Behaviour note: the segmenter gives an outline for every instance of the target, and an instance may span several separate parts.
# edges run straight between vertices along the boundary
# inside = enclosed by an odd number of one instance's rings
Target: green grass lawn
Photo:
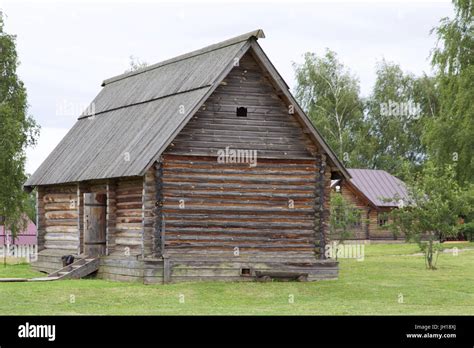
[[[252,283],[221,283],[211,282],[158,285],[144,285],[137,283],[124,283],[89,279],[34,283],[0,283],[0,314],[24,315],[69,314],[116,314],[221,315],[277,315],[348,315],[369,315],[373,314],[390,315],[426,315],[431,314],[474,315],[474,250],[461,252],[456,256],[447,253],[439,255],[438,270],[432,271],[426,270],[422,256],[409,255],[418,252],[416,245],[404,244],[366,245],[365,261],[341,260],[339,280],[302,283],[292,282]],[[39,275],[26,265],[12,265],[5,268],[0,265],[0,277],[33,277]],[[450,247],[473,248],[474,243],[446,244]],[[398,302],[403,295],[403,303]]]

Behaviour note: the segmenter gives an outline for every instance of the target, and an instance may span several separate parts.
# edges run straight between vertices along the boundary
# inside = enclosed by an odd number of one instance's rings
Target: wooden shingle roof
[[[146,171],[158,158],[174,138],[230,71],[234,65],[249,49],[253,49],[264,63],[287,99],[297,107],[297,112],[315,140],[329,156],[331,160],[344,175],[349,177],[348,173],[311,123],[289,92],[287,86],[256,42],[258,38],[264,37],[263,30],[256,30],[211,46],[131,72],[119,75],[105,80],[101,91],[63,139],[25,184],[26,187],[101,179],[144,175]]]

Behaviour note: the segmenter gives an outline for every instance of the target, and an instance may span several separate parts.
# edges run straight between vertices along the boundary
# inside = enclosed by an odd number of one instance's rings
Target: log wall
[[[317,152],[316,147],[305,132],[289,108],[280,97],[253,57],[248,53],[240,61],[238,66],[234,67],[230,73],[173,141],[168,149],[168,153],[187,155],[217,155],[218,151],[227,147],[238,149],[257,150],[260,158],[292,159],[299,158],[312,158]],[[236,117],[236,107],[247,107],[247,117]]]
[[[368,202],[355,192],[353,188],[344,181],[340,184],[341,188],[341,193],[343,197],[348,203],[352,204],[355,208],[359,210],[361,215],[361,222],[360,226],[351,228],[352,235],[348,239],[364,240],[369,238],[369,213],[375,209],[368,204]]]
[[[165,155],[163,166],[163,214],[165,221],[164,243],[166,252],[170,255],[208,254],[233,256],[236,251],[239,255],[273,253],[281,257],[297,257],[314,256],[315,248],[320,243],[316,239],[320,237],[319,225],[315,227],[315,202],[319,200],[319,192],[315,190],[320,168],[317,160],[301,160],[297,161],[262,159],[256,167],[251,167],[247,164],[218,164],[215,157],[190,157]]]
[[[143,177],[133,179],[120,179],[117,181],[116,194],[116,215],[115,234],[113,237],[115,241],[114,247],[110,250],[110,254],[121,254],[125,256],[134,255],[142,255],[142,249],[143,241],[142,237],[143,225],[143,202],[142,198],[143,190]]]
[[[79,249],[78,206],[77,185],[69,186],[54,186],[42,188],[43,194],[42,200],[44,207],[44,243],[42,247],[49,249],[62,250],[66,253],[77,254]]]
[[[365,240],[369,239],[374,240],[394,240],[395,238],[393,234],[389,229],[378,225],[378,212],[390,212],[391,208],[375,208],[369,204],[365,198],[361,197],[359,193],[354,190],[351,186],[344,182],[341,182],[341,193],[346,200],[348,202],[361,211],[361,223],[360,227],[354,227],[352,230],[353,235],[348,239]],[[404,236],[398,236],[397,239],[403,240]],[[335,238],[337,238],[336,234]]]
[[[369,233],[370,239],[375,240],[391,240],[398,239],[403,240],[405,235],[399,235],[396,239],[392,232],[388,228],[379,226],[378,221],[378,211],[372,209],[369,216]],[[386,212],[388,213],[391,209],[381,209],[380,212]]]

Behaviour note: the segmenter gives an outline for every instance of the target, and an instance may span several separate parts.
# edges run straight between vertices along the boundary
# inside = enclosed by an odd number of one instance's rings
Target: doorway
[[[96,257],[106,255],[106,218],[107,198],[105,193],[84,193],[84,254],[85,254],[91,257]]]

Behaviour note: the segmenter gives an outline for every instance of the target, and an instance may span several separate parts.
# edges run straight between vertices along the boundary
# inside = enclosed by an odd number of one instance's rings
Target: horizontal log
[[[77,228],[78,223],[78,219],[76,218],[72,218],[74,219],[67,219],[53,220],[45,219],[42,225],[46,227],[51,226],[73,226]]]
[[[126,246],[133,246],[131,245],[140,246],[142,245],[141,239],[128,238],[116,237],[115,242],[118,247],[119,245]]]
[[[274,206],[266,207],[255,204],[251,206],[251,204],[239,206],[235,204],[226,206],[222,205],[218,206],[207,206],[187,204],[186,203],[185,208],[179,208],[178,204],[174,204],[166,202],[163,206],[163,210],[167,213],[173,213],[182,212],[186,214],[192,213],[205,214],[216,213],[214,214],[234,212],[244,213],[248,213],[252,214],[256,213],[263,214],[273,214],[275,213],[289,215],[301,215],[299,214],[313,215],[315,209],[311,206],[297,207],[292,209],[285,206]]]
[[[140,223],[117,223],[116,226],[117,230],[141,230],[142,228],[142,224]]]
[[[74,211],[52,211],[45,213],[45,218],[48,219],[56,220],[61,219],[71,219],[78,218],[78,213]]]
[[[273,191],[261,192],[243,191],[206,190],[187,190],[176,188],[178,189],[166,188],[166,197],[185,197],[208,198],[213,197],[221,199],[222,198],[246,198],[248,197],[254,200],[270,200],[274,199],[276,200],[287,201],[290,199],[305,199],[314,200],[317,196],[314,191],[290,193],[281,193]]]
[[[76,201],[77,199],[77,194],[63,194],[59,193],[61,194],[46,194],[43,198],[43,202],[46,203],[68,203],[72,200]]]
[[[79,240],[77,233],[77,231],[76,230],[76,234],[66,233],[47,233],[44,237],[45,240],[48,241],[71,241],[78,242]]]
[[[58,249],[71,251],[76,252],[78,247],[78,242],[68,241],[57,241],[59,240],[50,241],[46,240],[45,243],[45,247],[49,249]]]
[[[174,149],[189,149],[198,148],[217,149],[221,150],[228,146],[231,148],[256,151],[258,157],[258,153],[265,151],[270,151],[274,152],[278,151],[293,152],[305,154],[304,146],[299,145],[287,144],[264,142],[248,141],[239,141],[229,142],[224,140],[220,141],[214,138],[208,139],[205,137],[199,137],[195,136],[194,138],[176,139],[175,138]],[[196,140],[196,138],[205,138],[202,140]],[[214,140],[216,141],[209,141]]]
[[[134,203],[126,202],[117,202],[116,207],[117,205],[117,210],[125,210],[132,209],[130,210],[137,209],[141,209],[142,205],[142,201]]]
[[[45,231],[48,232],[60,232],[67,233],[78,233],[78,229],[77,225],[75,226],[49,226],[45,227]]]
[[[71,201],[73,202],[59,203],[49,203],[45,204],[45,208],[44,206],[45,211],[57,211],[70,210],[74,211],[77,210],[77,202],[75,201]]]
[[[257,208],[255,209],[272,207],[293,210],[310,208],[314,208],[315,201],[314,198],[301,198],[297,199],[288,196],[278,197],[262,197],[240,196],[236,195],[229,197],[206,196],[204,195],[200,197],[193,195],[187,195],[186,193],[182,195],[170,195],[168,190],[165,195],[164,204],[172,207],[184,204],[185,207],[234,207],[238,208],[251,207]],[[290,199],[291,201],[291,209],[290,206]]]
[[[284,185],[272,183],[270,184],[266,183],[254,184],[242,182],[228,182],[224,184],[221,182],[207,183],[209,182],[187,182],[171,181],[165,178],[162,184],[163,190],[171,189],[192,190],[218,190],[230,192],[234,191],[241,192],[268,192],[285,193],[289,195],[294,192],[300,192],[311,193],[316,191],[314,185],[306,183],[306,185]]]
[[[263,176],[286,176],[290,175],[299,176],[307,176],[312,179],[315,174],[319,169],[308,167],[299,169],[282,167],[276,168],[262,168],[257,164],[254,168],[247,165],[243,167],[240,166],[225,165],[216,161],[212,166],[200,166],[203,168],[196,167],[170,166],[165,168],[164,173],[174,173],[197,174],[202,173],[207,174],[220,175],[229,174]]]
[[[191,165],[192,167],[196,166],[205,165],[209,166],[210,163],[215,163],[217,159],[213,156],[187,156],[168,154],[164,154],[163,157],[164,160],[162,164],[163,168],[169,167],[173,167],[180,164],[184,166],[188,166]],[[269,168],[273,167],[280,168],[299,168],[307,166],[313,166],[316,164],[322,163],[319,158],[310,158],[303,160],[299,160],[297,161],[280,158],[281,159],[274,159],[260,158],[259,161],[259,167],[264,168]],[[240,164],[238,164],[232,164],[236,166]]]
[[[285,235],[280,234],[276,235],[258,236],[251,236],[247,235],[243,236],[234,235],[230,236],[226,236],[214,234],[212,235],[208,234],[192,235],[187,234],[183,235],[167,232],[166,233],[166,240],[171,243],[175,242],[177,243],[181,242],[185,243],[192,242],[202,242],[206,241],[219,243],[217,242],[242,243],[251,243],[257,245],[263,243],[275,243],[306,244],[311,247],[314,244],[315,238],[311,237],[300,238],[299,236]]]
[[[279,158],[296,159],[308,159],[312,158],[312,154],[310,152],[302,151],[295,151],[283,150],[279,151],[263,150],[258,150],[258,157],[261,158],[263,157],[279,159]],[[194,155],[217,156],[218,152],[222,148],[218,148],[214,149],[212,148],[198,147],[192,147],[184,149],[172,147],[169,151],[170,153],[190,156]]]
[[[229,227],[254,228],[259,227],[267,228],[270,226],[275,229],[286,228],[290,228],[295,229],[299,228],[303,229],[314,228],[314,221],[310,220],[308,222],[296,220],[292,222],[282,222],[268,221],[262,220],[261,222],[257,221],[227,221],[217,220],[213,221],[205,220],[201,221],[195,220],[196,221],[174,220],[166,219],[166,224],[167,228],[172,226],[177,227],[204,227],[209,228],[224,227],[228,228]]]

